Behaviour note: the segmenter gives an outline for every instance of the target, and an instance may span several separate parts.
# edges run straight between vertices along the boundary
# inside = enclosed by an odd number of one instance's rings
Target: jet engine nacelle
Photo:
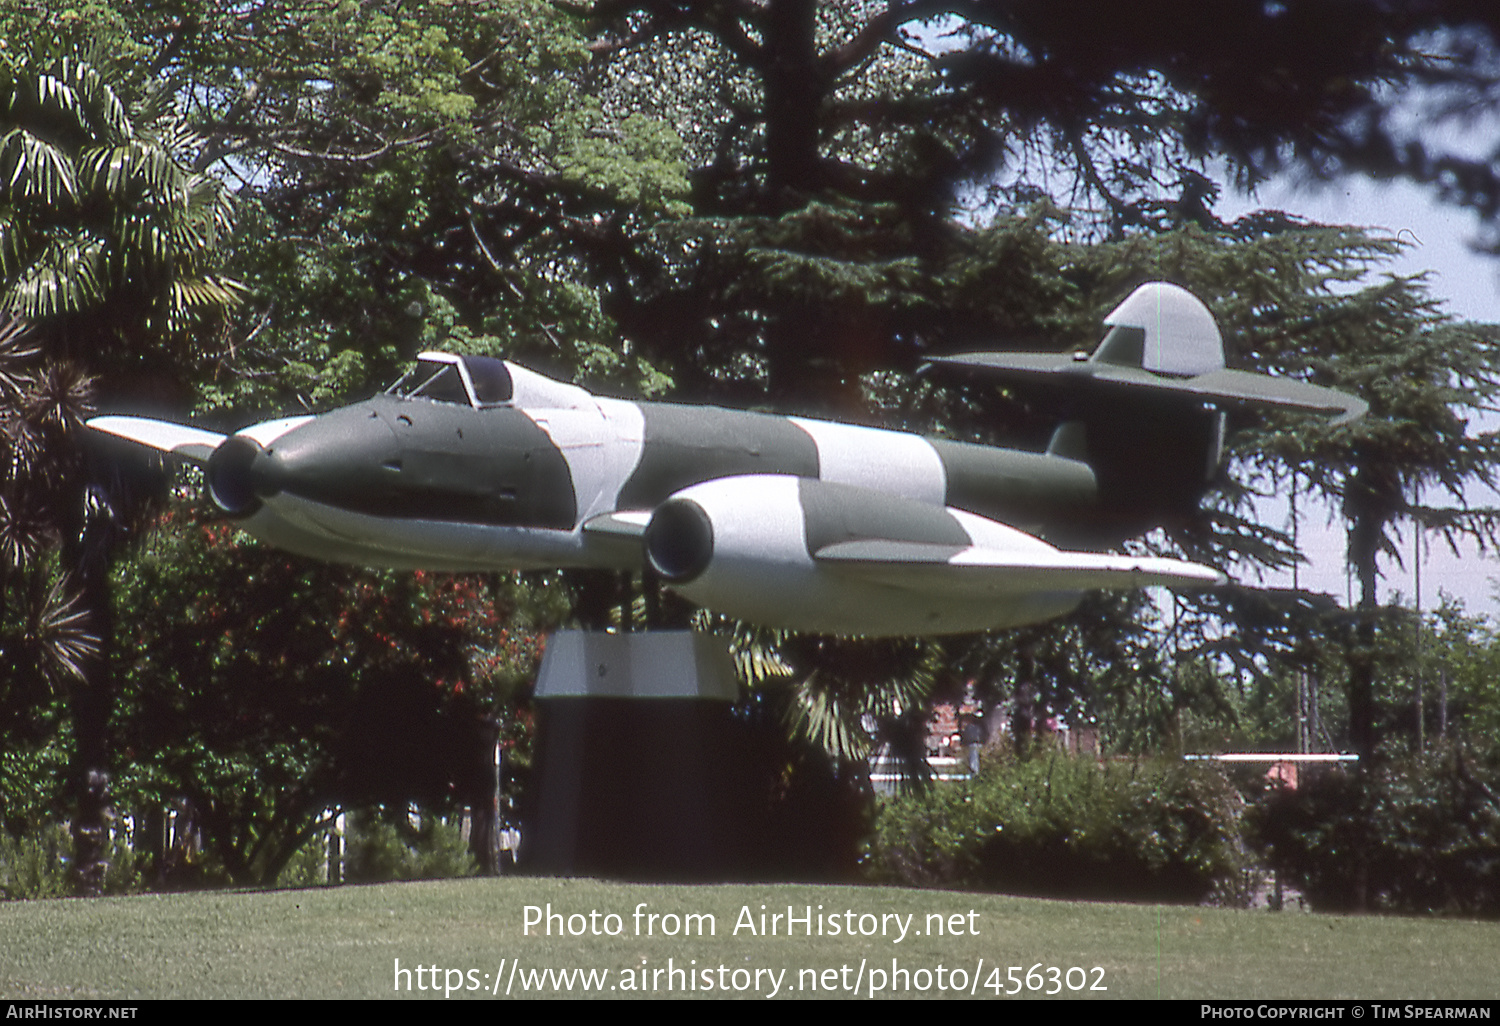
[[[851,562],[819,556],[862,543],[891,543],[950,549],[956,555],[978,542],[1009,544],[1026,535],[973,515],[871,490],[808,478],[772,475],[749,475],[717,479],[679,490],[656,509],[643,534],[647,562],[668,585],[691,601],[727,615],[752,622],[813,632],[899,635],[966,632],[1034,622],[1072,610],[1079,598],[1077,590],[979,596],[936,572],[914,587],[896,587],[860,574]]]
[[[218,510],[232,519],[245,519],[261,509],[260,488],[254,472],[257,459],[265,453],[263,447],[252,438],[244,435],[235,435],[229,437],[215,449],[205,465],[205,480],[208,496]]]

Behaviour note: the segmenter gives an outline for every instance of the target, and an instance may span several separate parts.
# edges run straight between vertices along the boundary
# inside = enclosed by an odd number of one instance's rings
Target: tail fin
[[[1139,287],[1103,319],[1111,328],[1091,357],[1092,362],[1143,369],[1157,374],[1177,377],[1192,377],[1225,369],[1222,339],[1215,321],[1205,305],[1187,290],[1166,282],[1151,282]]]
[[[1104,318],[1110,329],[1092,353],[974,353],[934,359],[930,366],[1002,381],[1056,404],[1060,422],[1048,452],[1087,460],[1098,480],[1101,525],[1129,534],[1194,508],[1219,466],[1227,408],[1269,406],[1334,416],[1334,425],[1358,419],[1368,408],[1361,400],[1327,387],[1226,368],[1220,331],[1207,307],[1187,290],[1166,282],[1151,282],[1139,287]]]

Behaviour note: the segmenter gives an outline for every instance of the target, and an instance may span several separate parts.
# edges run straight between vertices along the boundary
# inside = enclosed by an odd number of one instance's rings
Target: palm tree
[[[93,63],[71,55],[52,60],[39,56],[0,71],[0,309],[31,322],[35,352],[13,358],[14,387],[0,386],[7,472],[0,480],[4,514],[0,542],[30,536],[57,552],[61,575],[51,616],[71,632],[68,699],[73,725],[74,866],[82,892],[96,894],[101,884],[108,759],[107,728],[112,697],[107,650],[109,635],[108,558],[151,481],[98,457],[81,424],[97,384],[102,403],[115,406],[179,401],[195,359],[223,336],[226,312],[240,298],[241,286],[216,271],[220,253],[233,224],[231,196],[217,179],[192,171],[185,157],[196,145],[166,93],[148,91],[135,105],[128,104]],[[41,548],[25,549],[17,543],[17,557],[34,560]]]

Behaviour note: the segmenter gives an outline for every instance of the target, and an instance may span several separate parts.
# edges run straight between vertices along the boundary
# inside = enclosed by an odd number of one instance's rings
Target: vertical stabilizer
[[[1205,305],[1186,289],[1166,282],[1149,282],[1137,288],[1105,317],[1104,322],[1112,328],[1091,358],[1095,362],[1137,367],[1159,374],[1189,377],[1224,369],[1225,365],[1222,340],[1214,318]]]

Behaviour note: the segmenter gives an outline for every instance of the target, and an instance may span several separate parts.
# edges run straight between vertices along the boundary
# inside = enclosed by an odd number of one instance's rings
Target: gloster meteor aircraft
[[[1219,462],[1226,408],[1249,404],[1301,409],[1353,420],[1365,404],[1329,388],[1225,368],[1221,338],[1209,310],[1186,290],[1158,281],[1138,288],[1105,319],[1110,329],[1093,353],[978,353],[933,360],[932,369],[1028,389],[1057,408],[1059,423],[1045,452],[1027,452],[824,421],[717,408],[603,398],[501,359],[429,352],[392,388],[368,400],[318,415],[262,422],[227,436],[179,424],[122,416],[96,417],[89,425],[204,466],[211,500],[247,532],[284,549],[321,559],[381,567],[462,571],[575,567],[651,570],[690,601],[746,621],[813,632],[879,636],[966,632],[1042,621],[1070,610],[1087,589],[1155,585],[1202,587],[1224,580],[1212,567],[1172,559],[1069,550],[1058,545],[1104,548],[1196,506]]]

